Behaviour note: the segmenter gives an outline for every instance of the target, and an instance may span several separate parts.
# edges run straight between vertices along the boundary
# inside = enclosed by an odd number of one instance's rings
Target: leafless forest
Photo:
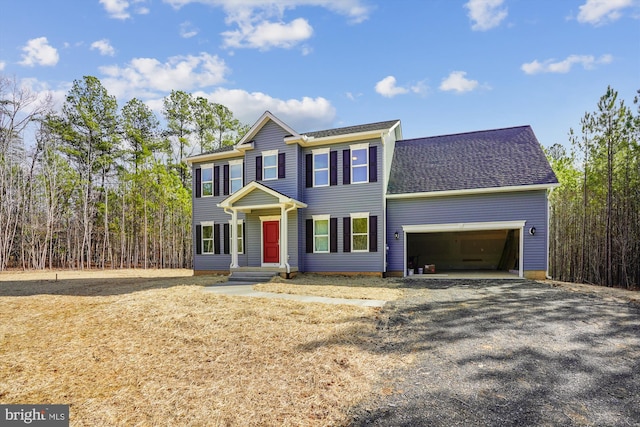
[[[599,100],[595,111],[586,113],[580,121],[580,131],[569,130],[569,150],[559,144],[554,145],[546,151],[561,184],[550,196],[551,210],[550,271],[554,278],[566,281],[630,288],[637,288],[640,284],[640,119],[639,97],[635,96],[633,107],[627,106],[614,89],[609,87]]]
[[[175,268],[191,266],[191,177],[183,158],[233,143],[246,129],[226,107],[181,91],[173,91],[163,101],[162,122],[146,104],[134,98],[120,108],[115,97],[110,95],[97,78],[88,76],[74,82],[61,109],[53,110],[52,101],[19,86],[18,80],[0,76],[0,271],[9,268],[35,269],[54,268],[82,269],[93,268]]]

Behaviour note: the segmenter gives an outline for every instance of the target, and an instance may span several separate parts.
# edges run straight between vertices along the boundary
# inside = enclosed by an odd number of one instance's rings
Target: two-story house
[[[265,112],[237,144],[186,159],[193,169],[193,213],[194,269],[196,273],[226,273],[251,269],[267,269],[285,274],[296,272],[387,275],[405,275],[409,269],[435,264],[439,270],[507,270],[523,277],[545,277],[548,261],[548,224],[547,191],[557,185],[557,181],[531,128],[527,126],[403,141],[400,120],[395,120],[300,134],[269,112]]]

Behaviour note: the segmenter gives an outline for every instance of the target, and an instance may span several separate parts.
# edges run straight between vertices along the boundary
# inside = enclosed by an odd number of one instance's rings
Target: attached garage
[[[523,275],[521,260],[523,250],[522,237],[525,221],[466,223],[407,225],[402,227],[404,233],[406,269],[412,269],[416,271],[429,265],[434,265],[437,272],[449,272],[474,270],[481,271],[510,271],[519,275]]]

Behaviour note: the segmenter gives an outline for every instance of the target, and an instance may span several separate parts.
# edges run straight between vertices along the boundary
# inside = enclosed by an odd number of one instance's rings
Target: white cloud
[[[557,61],[550,59],[540,62],[537,60],[522,65],[521,68],[526,74],[551,73],[568,73],[574,64],[579,64],[585,69],[590,69],[599,64],[607,64],[613,62],[613,58],[611,54],[606,54],[597,59],[592,55],[570,55],[565,60]]]
[[[54,47],[50,46],[46,37],[39,37],[28,41],[27,44],[21,49],[25,52],[22,56],[23,60],[19,63],[22,65],[29,66],[39,65],[46,66],[53,66],[57,64],[59,57],[57,50]]]
[[[114,56],[115,54],[115,50],[111,45],[108,39],[102,39],[92,43],[90,47],[91,50],[95,50],[97,49],[100,53],[101,55],[108,56]]]
[[[193,37],[197,35],[199,31],[196,27],[194,27],[192,23],[188,21],[184,21],[186,22],[181,23],[179,33],[180,31],[180,36],[183,38],[189,38]]]
[[[296,46],[311,37],[314,29],[306,18],[297,18],[289,21],[284,19],[285,11],[290,10],[303,6],[313,6],[325,8],[341,15],[347,16],[351,22],[358,23],[368,19],[370,8],[364,4],[362,0],[218,0],[163,0],[177,9],[191,3],[200,3],[222,8],[226,15],[225,23],[234,28],[222,33],[224,46],[228,48],[254,48],[265,50],[272,48],[291,48]],[[301,49],[304,55],[310,53],[311,49],[306,46]]]
[[[443,79],[439,87],[440,90],[445,91],[454,91],[458,93],[462,93],[466,92],[471,91],[477,88],[479,84],[477,80],[470,80],[465,77],[467,73],[463,71],[452,71],[449,76]]]
[[[36,103],[44,103],[48,100],[50,100],[52,104],[51,105],[54,110],[59,110],[63,105],[66,99],[68,92],[71,88],[71,84],[67,83],[62,85],[56,89],[50,88],[48,83],[40,81],[34,78],[25,78],[20,80],[20,87],[36,95],[37,99]]]
[[[375,87],[375,91],[381,95],[385,97],[389,98],[393,97],[397,95],[408,93],[410,91],[406,88],[402,87],[396,85],[396,78],[393,76],[388,76],[376,83]]]
[[[6,65],[6,62],[2,61],[0,61],[0,71],[3,71]]]
[[[135,9],[135,13],[139,14],[144,15],[149,13],[149,9],[141,4],[146,2],[146,0],[99,0],[111,18],[124,20],[132,17],[128,9],[132,4],[132,3],[136,5]]]
[[[336,112],[330,101],[322,97],[304,97],[300,99],[289,99],[285,100],[276,98],[261,92],[249,92],[239,89],[217,88],[214,92],[207,92],[199,91],[192,94],[196,96],[201,96],[214,102],[223,104],[233,112],[235,117],[245,124],[252,125],[267,109],[295,130],[302,132],[329,128],[333,126]],[[145,102],[149,107],[160,114],[163,107],[162,99],[158,98]]]
[[[104,7],[107,12],[111,18],[120,19],[126,19],[130,17],[130,13],[126,10],[129,8],[129,2],[126,0],[100,0],[100,2]]]
[[[582,23],[587,23],[595,25],[599,25],[619,19],[622,15],[621,10],[633,5],[633,0],[587,0],[585,4],[579,7],[580,12],[577,17],[577,20]]]
[[[154,58],[134,58],[124,68],[116,65],[101,67],[100,71],[107,76],[101,80],[110,93],[120,98],[136,96],[142,98],[156,97],[159,92],[169,92],[173,89],[189,91],[219,84],[225,81],[225,75],[229,71],[224,61],[216,56],[204,52],[196,56],[192,55],[170,57],[164,64]]]
[[[245,23],[239,30],[223,32],[224,42],[225,47],[240,48],[257,48],[261,50],[267,50],[273,47],[286,48],[291,48],[301,42],[310,38],[313,33],[313,29],[305,19],[301,18],[297,18],[289,23],[263,21],[254,26],[252,23]]]
[[[303,132],[331,127],[336,114],[335,109],[328,100],[322,97],[304,97],[300,99],[279,99],[260,92],[249,92],[238,89],[231,89],[219,88],[208,95],[212,101],[221,103],[231,109],[234,113],[243,123],[252,124],[267,109],[297,131]]]
[[[206,4],[211,6],[223,8],[230,17],[231,15],[238,16],[243,15],[246,17],[254,16],[256,13],[282,17],[285,10],[303,6],[313,6],[326,8],[336,13],[347,16],[352,23],[360,23],[367,19],[372,9],[364,3],[363,0],[162,0],[174,7],[179,8],[189,4],[195,3]],[[230,22],[236,22],[232,18]]]
[[[472,30],[485,31],[497,26],[506,18],[508,13],[506,8],[501,8],[505,0],[470,0],[463,6],[468,9],[468,16],[473,21]]]

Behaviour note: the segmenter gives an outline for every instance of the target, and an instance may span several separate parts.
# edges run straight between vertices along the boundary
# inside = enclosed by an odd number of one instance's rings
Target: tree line
[[[613,88],[609,87],[599,100],[595,111],[586,113],[580,122],[579,132],[571,129],[569,133],[569,149],[557,143],[547,150],[548,157],[561,185],[550,194],[550,273],[554,278],[565,281],[631,288],[640,287],[640,101],[638,94],[634,99],[635,109],[626,105]]]
[[[61,109],[55,112],[50,97],[44,99],[19,85],[16,79],[0,76],[0,271],[9,268],[37,269],[52,268],[188,268],[192,265],[190,172],[183,160],[190,155],[211,151],[223,146],[234,144],[249,128],[236,119],[227,107],[182,91],[173,91],[163,99],[162,123],[154,112],[139,99],[133,98],[120,108],[117,102],[96,77],[86,76],[74,82]]]

